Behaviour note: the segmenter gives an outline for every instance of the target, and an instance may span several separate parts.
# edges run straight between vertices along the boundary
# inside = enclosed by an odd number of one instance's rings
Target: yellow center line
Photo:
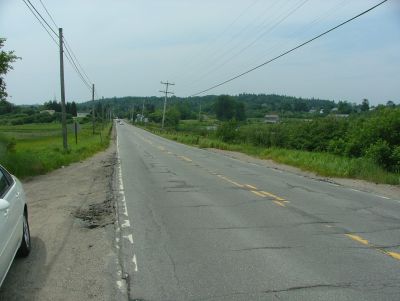
[[[345,234],[345,235],[354,240],[360,243],[368,246],[369,245],[369,241],[364,239],[361,237],[357,235],[351,234]]]
[[[245,184],[245,186],[251,189],[256,190],[257,190],[257,187],[247,184]]]
[[[234,181],[229,179],[230,178],[225,178],[227,177],[220,175],[216,175],[226,181],[239,187],[241,188],[245,187],[243,185],[238,183]]]
[[[191,159],[184,156],[180,156],[178,157],[188,162],[192,162],[192,160]]]
[[[265,196],[259,192],[254,190],[251,190],[251,192],[261,197],[265,198]]]
[[[279,201],[284,201],[288,202],[286,200],[271,193],[264,191],[262,191],[260,192],[267,196],[271,197]]]
[[[386,254],[398,260],[400,260],[400,253],[385,251]]]
[[[285,204],[279,201],[273,201],[274,203],[282,207],[286,207]]]
[[[400,260],[400,253],[388,251],[384,250],[369,243],[369,241],[357,235],[351,234],[345,234],[345,235],[354,240],[360,243],[370,247],[378,251],[395,259]]]

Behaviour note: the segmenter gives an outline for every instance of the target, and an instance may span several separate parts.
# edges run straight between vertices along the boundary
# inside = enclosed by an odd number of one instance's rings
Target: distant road
[[[126,246],[123,250],[124,263],[129,273],[131,299],[146,300],[227,300],[400,300],[400,201],[386,198],[255,164],[239,161],[223,155],[175,143],[129,125],[117,125],[119,154],[121,163],[124,197],[127,209],[120,217]]]

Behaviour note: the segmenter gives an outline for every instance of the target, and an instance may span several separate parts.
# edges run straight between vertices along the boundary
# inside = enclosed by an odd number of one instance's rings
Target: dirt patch
[[[84,223],[85,227],[91,229],[99,227],[104,227],[107,225],[114,224],[115,220],[115,213],[114,202],[111,200],[106,200],[106,201],[99,203],[89,205],[88,208],[80,208],[76,210],[73,214],[75,217],[81,219]]]
[[[376,194],[391,198],[400,200],[400,185],[394,185],[378,184],[361,180],[341,178],[326,177],[320,176],[314,173],[308,171],[304,171],[298,168],[291,166],[278,163],[271,160],[265,160],[257,158],[252,157],[248,155],[238,152],[209,148],[208,150],[213,152],[222,154],[229,157],[242,161],[250,163],[257,164],[271,168],[279,170],[285,171],[321,181],[329,182],[359,190]]]

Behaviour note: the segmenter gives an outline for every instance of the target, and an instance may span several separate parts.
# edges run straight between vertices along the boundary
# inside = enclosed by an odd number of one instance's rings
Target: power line
[[[341,0],[341,1],[322,14],[318,16],[303,28],[302,28],[291,33],[287,38],[291,40],[298,36],[307,32],[316,24],[325,18],[330,16],[334,12],[344,7],[348,4],[347,0]],[[272,54],[275,50],[284,48],[281,46],[289,47],[289,43],[286,41],[284,42],[276,43],[270,47],[266,48],[268,51],[268,55]],[[256,64],[260,61],[264,61],[267,53],[263,52],[262,57],[260,55],[252,59],[250,63],[248,62],[240,67],[239,70],[246,66]]]
[[[243,47],[237,52],[230,56],[225,60],[207,72],[197,79],[195,83],[200,81],[205,78],[209,75],[220,69],[235,58],[252,46],[256,43],[267,34],[271,32],[283,22],[302,7],[305,3],[309,1],[310,0],[303,0],[285,15],[281,18],[274,24],[266,30],[262,32],[253,40],[248,44]],[[232,51],[228,51],[227,53],[231,52]]]
[[[66,52],[71,60],[69,60],[72,65],[72,66],[79,76],[83,82],[87,87],[90,91],[91,87],[90,83],[87,82],[79,70],[69,51],[67,47],[65,47]]]
[[[253,7],[256,3],[260,1],[261,0],[254,0],[251,4],[244,9],[236,18],[223,29],[220,33],[213,37],[213,41],[210,42],[214,42],[224,35],[241,17],[246,14],[249,9]],[[184,65],[187,66],[188,64],[192,65],[195,59],[207,52],[212,44],[209,44],[204,47],[203,47],[195,53],[190,57],[186,59]],[[177,75],[179,79],[180,78],[179,74],[175,74],[171,77],[175,78]]]
[[[252,27],[258,25],[252,21],[256,20],[263,19],[263,21],[258,27],[262,28],[270,19],[266,14],[274,7],[279,3],[275,1],[259,14],[250,22],[248,22],[246,26],[242,27],[239,31],[228,37],[228,40],[223,43],[215,48],[216,49],[205,48],[206,50],[202,52],[203,56],[208,58],[213,62],[217,63],[220,59],[234,50],[242,44],[242,41],[238,40],[239,37],[245,35]],[[193,68],[186,68],[187,71],[178,77],[178,79],[183,78],[188,78],[197,71]],[[193,60],[190,61],[191,65],[202,65],[201,61],[197,56],[197,61]],[[213,51],[209,53],[205,51],[209,49]],[[219,38],[223,34],[216,36]],[[231,44],[233,47],[228,48]],[[283,4],[280,1],[279,4]],[[193,64],[194,61],[197,64]],[[284,7],[287,3],[286,4],[281,7]],[[224,29],[223,33],[226,31]]]
[[[85,71],[84,69],[77,58],[71,47],[66,39],[64,37],[65,45],[66,43],[66,48],[69,49],[69,50],[74,58],[76,62],[80,68],[80,69],[85,76],[87,80],[91,83],[92,83],[92,81]]]
[[[91,80],[80,63],[68,42],[64,36],[63,39],[65,43],[66,48],[69,53],[71,57],[76,63],[80,68],[80,69],[87,80],[90,83],[92,82]],[[57,29],[59,27],[52,16],[49,11],[45,5],[42,0],[39,0],[43,8]],[[90,84],[89,83],[89,85],[90,88]]]
[[[54,30],[43,17],[38,11],[35,7],[31,2],[30,0],[26,0],[31,6],[39,16],[45,23],[52,32],[58,37],[58,34]],[[23,0],[24,2],[26,1],[24,0]]]
[[[71,48],[64,37],[62,38],[66,45],[65,50],[66,50],[65,54],[67,59],[86,87],[91,90],[90,78],[89,78],[73,52]],[[49,35],[55,43],[59,46],[59,44],[56,40],[51,33],[52,32],[58,37],[58,35],[52,27],[44,18],[32,3],[30,0],[22,0]],[[57,28],[58,26],[44,4],[41,0],[39,0],[45,11],[52,21]],[[47,26],[46,28],[45,23]],[[50,33],[49,28],[51,31]],[[86,80],[85,78],[86,75]]]
[[[58,46],[58,42],[56,40],[52,35],[51,32],[50,32],[39,18],[32,9],[27,3],[25,0],[22,0],[25,4],[35,17],[38,21],[48,34],[53,41],[54,41],[57,46]],[[56,35],[57,37],[59,36],[57,35]]]
[[[353,17],[328,30],[301,44],[265,62],[248,70],[222,82],[211,87],[191,95],[190,97],[196,96],[205,92],[209,91],[225,84],[243,76],[272,62],[298,49],[325,35],[350,22],[371,11],[386,2],[388,0],[384,0],[372,7]]]
[[[56,40],[51,33],[43,23],[39,17],[37,15],[33,9],[32,11],[32,9],[25,0],[23,0],[23,1],[28,8],[30,10],[37,20],[45,30],[57,46],[59,46],[59,44]],[[71,65],[80,76],[86,86],[90,89],[90,86],[83,78],[79,73],[76,66],[73,62],[73,60],[71,56],[67,50],[66,57],[67,59]],[[57,36],[58,38],[58,35]]]
[[[56,27],[57,29],[58,27],[58,26],[54,20],[51,15],[42,1],[43,0],[39,0],[42,6],[46,12],[48,16],[49,16],[53,23]]]

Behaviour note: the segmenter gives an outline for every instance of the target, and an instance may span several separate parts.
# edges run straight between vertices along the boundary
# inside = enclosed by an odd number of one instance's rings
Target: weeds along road
[[[118,125],[117,130],[121,174],[119,205],[119,214],[123,260],[128,277],[131,299],[138,300],[365,300],[399,300],[400,291],[400,201],[297,175],[233,159],[224,155],[175,143],[126,124]]]

